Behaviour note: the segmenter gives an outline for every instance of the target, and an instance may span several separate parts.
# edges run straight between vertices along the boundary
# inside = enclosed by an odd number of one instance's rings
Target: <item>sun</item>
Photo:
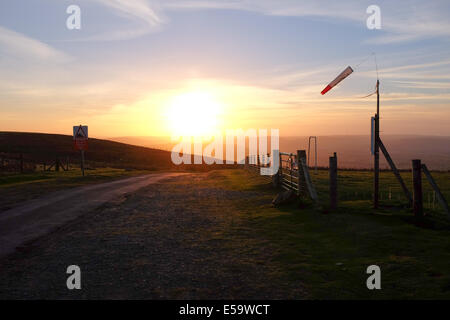
[[[220,117],[222,110],[222,106],[213,95],[207,92],[200,92],[196,91],[192,92],[183,93],[173,97],[170,102],[167,111],[168,124],[173,135],[181,136],[202,137],[208,137],[213,135],[218,129],[220,121]]]

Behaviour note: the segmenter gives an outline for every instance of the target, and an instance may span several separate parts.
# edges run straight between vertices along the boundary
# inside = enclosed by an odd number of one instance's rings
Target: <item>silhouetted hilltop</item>
[[[69,156],[70,162],[79,162],[80,151],[74,150],[72,136],[55,134],[13,132],[0,132],[0,152],[15,154],[23,154],[25,159],[31,159],[37,161],[53,161],[59,156],[62,160]],[[140,146],[136,146],[112,141],[90,138],[89,141],[89,149],[86,153],[86,161],[100,163],[114,167],[153,169],[158,169],[172,167],[172,165],[169,152]]]

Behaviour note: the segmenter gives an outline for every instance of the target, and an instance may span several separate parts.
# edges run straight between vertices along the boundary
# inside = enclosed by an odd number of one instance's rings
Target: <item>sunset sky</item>
[[[72,125],[81,124],[89,125],[90,136],[99,137],[136,136],[169,136],[179,129],[184,133],[198,134],[215,129],[279,128],[281,136],[308,135],[369,134],[370,118],[375,113],[375,97],[360,98],[374,91],[376,74],[372,52],[376,53],[381,84],[382,134],[417,134],[450,135],[450,1],[389,1],[213,0],[209,1],[169,0],[34,0],[1,0],[0,5],[0,131],[21,131],[72,134]],[[376,3],[381,9],[381,30],[369,30],[366,26],[366,7]],[[71,3],[81,7],[81,30],[66,29],[67,8]],[[323,97],[319,92],[349,64],[356,72]]]

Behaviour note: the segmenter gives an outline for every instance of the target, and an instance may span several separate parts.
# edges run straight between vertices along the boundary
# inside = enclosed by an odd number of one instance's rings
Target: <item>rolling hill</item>
[[[170,152],[156,149],[105,140],[89,138],[89,149],[85,154],[87,163],[98,165],[122,168],[145,169],[164,169],[173,167],[170,157]],[[74,150],[72,136],[56,134],[30,133],[15,132],[0,132],[0,153],[17,154],[23,154],[24,159],[39,162],[49,162],[53,161],[58,157],[65,160],[68,157],[70,163],[79,163],[80,159],[80,155],[79,151]]]

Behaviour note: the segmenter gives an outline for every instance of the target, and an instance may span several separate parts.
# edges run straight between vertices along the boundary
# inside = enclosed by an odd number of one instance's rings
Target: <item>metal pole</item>
[[[315,138],[315,173],[317,174],[318,165],[317,164],[318,159],[317,158],[317,135]]]
[[[308,140],[308,151],[307,164],[309,168],[310,166],[310,148],[311,140],[312,136],[310,136]]]
[[[311,143],[311,139],[314,139],[314,143],[315,151],[314,149],[315,155],[315,159],[314,163],[315,167],[315,173],[317,173],[317,136],[310,136],[308,142],[308,151],[307,164],[308,168],[311,168],[310,163],[310,153]]]

